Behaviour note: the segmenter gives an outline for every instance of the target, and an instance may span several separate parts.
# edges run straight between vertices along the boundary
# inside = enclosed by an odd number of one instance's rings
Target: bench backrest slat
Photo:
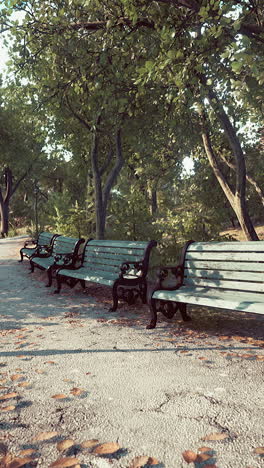
[[[187,285],[221,289],[264,292],[264,241],[258,241],[256,242],[227,242],[193,243],[188,246],[185,256],[184,267],[184,284]]]
[[[53,256],[57,254],[75,253],[76,255],[80,244],[84,242],[84,239],[74,238],[72,238],[60,235],[54,241],[52,253]]]
[[[220,270],[251,272],[249,271],[260,272],[264,272],[264,262],[223,262],[206,260],[202,261],[198,260],[187,260],[185,263],[185,268],[191,270],[213,270],[222,271]]]
[[[198,287],[205,287],[217,289],[236,290],[241,291],[264,292],[264,283],[249,282],[237,281],[229,281],[226,279],[213,279],[205,278],[207,279],[201,278],[186,278],[185,285],[194,285]]]
[[[45,232],[41,232],[38,237],[37,241],[37,245],[41,246],[44,245],[50,245],[53,239],[54,236],[54,240],[55,239],[57,235],[53,233]]]
[[[264,241],[247,241],[243,242],[233,241],[228,242],[195,242],[191,244],[188,248],[188,252],[199,251],[203,252],[206,251],[210,251],[217,252],[215,251],[226,252],[264,252]]]
[[[157,244],[154,242],[130,241],[108,240],[91,240],[87,242],[83,255],[83,266],[94,271],[98,271],[98,274],[106,275],[108,271],[110,275],[114,274],[117,276],[120,271],[120,265],[125,262],[135,263],[136,262],[142,262],[144,266],[143,268],[146,273],[150,249]],[[138,274],[133,265],[127,275],[132,277]]]

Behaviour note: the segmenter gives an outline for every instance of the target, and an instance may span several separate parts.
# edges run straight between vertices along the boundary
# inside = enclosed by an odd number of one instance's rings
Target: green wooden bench
[[[147,328],[155,328],[157,320],[157,312],[161,312],[168,318],[172,318],[177,310],[181,312],[183,320],[191,320],[186,311],[186,304],[213,307],[260,314],[264,314],[264,241],[234,242],[197,242],[189,241],[184,247],[180,264],[174,267],[162,267],[158,275],[159,279],[150,300],[151,320]],[[174,285],[170,287],[165,287],[171,273],[174,278]]]
[[[58,234],[56,234],[48,232],[41,232],[35,241],[32,239],[25,242],[24,247],[20,249],[20,255],[21,259],[18,261],[22,262],[24,257],[28,258],[28,259],[37,252],[48,253],[51,251],[53,243]],[[28,246],[33,244],[34,246],[32,247],[28,247]]]
[[[57,282],[57,288],[56,293],[60,293],[62,282],[65,282],[72,287],[79,281],[83,288],[85,288],[85,281],[112,287],[113,301],[112,311],[116,310],[118,306],[118,299],[121,298],[130,304],[134,303],[138,296],[146,304],[147,284],[147,276],[150,252],[153,247],[157,245],[156,241],[145,242],[137,241],[101,240],[88,240],[84,248],[81,266],[78,268],[62,268],[58,270],[56,274]]]
[[[47,287],[50,287],[52,283],[52,276],[55,271],[59,268],[63,266],[74,266],[79,258],[79,247],[86,241],[82,238],[74,238],[58,235],[54,240],[51,249],[47,252],[43,251],[41,248],[37,249],[36,253],[31,256],[30,259],[31,272],[34,272],[34,268],[37,267],[43,270],[47,271],[48,278],[48,282]]]

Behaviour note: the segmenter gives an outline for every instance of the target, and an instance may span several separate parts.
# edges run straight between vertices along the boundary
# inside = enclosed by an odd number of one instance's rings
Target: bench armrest
[[[54,257],[54,265],[68,266],[72,266],[74,262],[77,258],[73,253],[57,253]]]
[[[35,244],[36,246],[37,242],[35,239],[32,239],[25,241],[24,246],[25,249],[28,245]]]
[[[173,266],[161,266],[157,274],[157,281],[155,286],[155,290],[162,289],[171,290],[179,288],[182,284],[183,283],[184,271],[183,265],[179,264],[181,265]],[[175,286],[170,287],[166,287],[163,283],[168,277],[170,272],[174,277],[175,275]]]
[[[52,247],[49,245],[38,245],[35,252],[34,256],[45,257],[50,256],[50,255],[52,251]]]
[[[142,272],[143,275],[143,263],[141,262],[125,262],[120,265],[120,270],[119,277],[122,278],[130,271],[128,270],[135,269],[136,271],[137,272]]]

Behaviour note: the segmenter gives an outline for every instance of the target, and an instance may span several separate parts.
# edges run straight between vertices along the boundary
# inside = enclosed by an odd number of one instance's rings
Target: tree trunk
[[[98,165],[98,145],[99,147],[97,131],[94,132],[93,138],[91,156],[92,167],[95,196],[95,201],[96,223],[96,239],[104,239],[105,225],[105,217],[103,203],[102,185],[101,181],[101,177]]]
[[[11,198],[14,194],[18,188],[20,184],[25,178],[29,173],[33,165],[32,163],[25,173],[16,181],[15,185],[13,185],[13,177],[11,169],[7,166],[4,170],[5,186],[5,195],[4,197],[0,186],[0,204],[1,226],[1,236],[4,237],[8,235],[9,225],[9,203]]]
[[[1,237],[3,238],[8,235],[9,221],[9,200],[8,202],[0,200],[0,206],[1,224]]]
[[[108,175],[103,188],[102,180],[102,176],[113,157],[113,153],[110,149],[107,160],[108,162],[103,168],[99,169],[98,161],[99,145],[97,130],[94,132],[92,145],[91,158],[95,195],[96,224],[96,239],[104,239],[105,233],[106,218],[107,208],[110,196],[110,193],[118,175],[122,168],[124,163],[121,142],[121,131],[119,128],[116,134],[116,161]]]
[[[153,188],[151,191],[151,212],[152,216],[155,216],[157,212],[158,208],[157,197],[157,193],[156,189]]]
[[[235,157],[236,165],[236,182],[235,193],[231,188],[222,171],[221,167],[212,147],[210,136],[208,128],[205,110],[199,112],[202,123],[202,138],[204,146],[208,159],[218,181],[236,215],[242,230],[247,240],[259,240],[249,215],[246,205],[246,172],[244,155],[235,131],[228,117],[215,94],[211,89],[208,93],[208,98],[223,128],[232,150]]]
[[[263,206],[264,208],[264,194],[261,188],[255,179],[248,173],[247,172],[246,177],[247,181],[254,187],[260,199]],[[236,168],[234,164],[229,161],[221,154],[220,153],[220,157],[223,162],[230,168],[234,171],[236,170]]]

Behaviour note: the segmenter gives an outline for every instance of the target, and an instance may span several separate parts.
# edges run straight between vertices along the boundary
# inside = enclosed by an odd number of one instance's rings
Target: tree
[[[9,213],[10,203],[12,198],[19,188],[24,180],[29,176],[34,166],[40,166],[41,162],[45,157],[42,148],[44,145],[44,138],[42,132],[38,127],[39,123],[37,119],[33,116],[33,111],[32,106],[28,103],[23,102],[22,93],[22,89],[7,88],[1,88],[0,127],[0,167],[2,174],[0,189],[1,236],[4,237],[8,234],[9,224]]]

